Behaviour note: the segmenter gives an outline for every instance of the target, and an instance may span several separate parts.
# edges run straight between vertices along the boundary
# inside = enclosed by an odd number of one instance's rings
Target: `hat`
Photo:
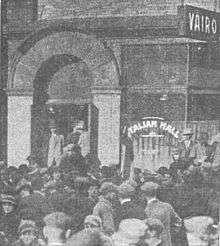
[[[124,183],[123,183],[118,187],[119,195],[122,198],[129,198],[133,196],[134,194],[135,196],[135,188],[130,184],[126,182]]]
[[[16,205],[16,200],[14,196],[6,194],[1,194],[1,202],[4,203],[9,203],[13,205]]]
[[[29,161],[33,160],[33,161],[37,162],[37,158],[36,155],[32,154],[28,156],[26,160]]]
[[[102,184],[99,190],[99,191],[101,195],[105,195],[109,192],[113,192],[118,193],[118,187],[112,183],[110,182],[106,182],[102,183]]]
[[[160,233],[164,230],[164,226],[162,222],[158,219],[154,218],[147,218],[145,221],[145,223],[149,226],[151,230],[155,230],[159,233]]]
[[[185,128],[182,134],[183,135],[193,135],[192,129],[188,128]]]
[[[50,129],[54,129],[57,128],[57,125],[55,120],[54,119],[50,119],[49,122],[49,127]]]
[[[31,182],[29,182],[25,179],[22,179],[18,184],[16,187],[16,190],[18,193],[22,191],[20,190],[29,189],[30,192],[32,192],[32,189]]]
[[[18,234],[20,235],[25,233],[26,232],[31,231],[35,233],[36,231],[36,226],[34,221],[28,220],[22,220],[18,228]]]
[[[140,239],[140,238],[144,236],[147,229],[147,227],[144,221],[137,219],[124,219],[126,220],[122,220],[119,226],[119,231],[112,236],[114,242],[118,242],[126,244],[136,244]]]
[[[87,215],[84,221],[84,224],[88,224],[86,223],[91,224],[95,226],[100,227],[101,227],[102,223],[102,221],[100,217],[92,215],[88,215],[88,217]]]
[[[150,195],[156,193],[157,189],[158,191],[159,185],[157,183],[151,182],[145,182],[141,187],[141,191]]]
[[[201,234],[205,232],[209,225],[212,225],[214,222],[212,218],[208,216],[196,216],[192,217],[184,219],[184,225],[187,231],[193,233],[197,234]]]
[[[70,217],[65,214],[66,213],[60,212],[56,212],[49,214],[44,217],[45,226],[56,228],[58,228],[64,230],[64,231],[68,229],[70,225],[70,221],[71,221]]]

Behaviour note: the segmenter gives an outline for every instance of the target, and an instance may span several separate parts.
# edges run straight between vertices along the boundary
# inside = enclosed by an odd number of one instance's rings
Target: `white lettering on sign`
[[[179,136],[179,131],[176,130],[176,128],[167,123],[162,121],[150,120],[144,120],[146,121],[139,122],[133,125],[128,128],[128,135],[132,135],[139,131],[140,131],[152,128],[157,128],[167,132],[172,135],[176,138],[180,137]]]
[[[217,22],[215,18],[203,15],[198,13],[196,14],[192,12],[189,12],[189,16],[188,14],[189,20],[189,25],[190,31],[206,33],[207,34],[211,34],[213,35],[217,33]]]

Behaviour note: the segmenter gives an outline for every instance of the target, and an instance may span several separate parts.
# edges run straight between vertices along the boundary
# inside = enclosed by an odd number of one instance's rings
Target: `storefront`
[[[59,117],[66,119],[60,121],[61,126],[66,125],[62,133],[65,138],[70,130],[71,119],[77,116],[69,108],[79,107],[79,111],[87,108],[85,119],[88,126],[85,132],[90,142],[97,142],[97,147],[86,147],[88,152],[96,149],[102,165],[116,165],[120,163],[121,152],[120,141],[124,126],[132,125],[146,117],[158,117],[180,133],[185,126],[186,121],[193,126],[196,135],[199,131],[200,126],[204,125],[211,135],[217,132],[219,123],[218,110],[214,105],[219,105],[219,67],[202,67],[189,56],[190,49],[202,47],[204,41],[190,37],[183,36],[180,21],[181,15],[177,10],[178,0],[174,6],[167,5],[156,12],[152,8],[150,14],[132,13],[128,14],[130,4],[124,12],[118,13],[114,12],[105,14],[104,9],[101,15],[94,12],[73,18],[73,13],[69,12],[61,18],[59,10],[53,12],[53,8],[39,6],[39,19],[35,23],[26,26],[26,35],[18,42],[15,37],[16,27],[8,25],[5,29],[5,37],[8,41],[9,67],[7,92],[8,96],[8,164],[18,166],[32,152],[41,149],[45,150],[48,143],[48,120],[44,115],[48,108],[54,108],[61,112]],[[171,142],[176,141],[174,134],[167,133],[168,139],[161,138],[160,132],[153,135],[148,132],[145,137],[137,139],[137,145],[141,147],[144,162],[153,162],[152,169],[168,164],[172,147]],[[210,28],[214,33],[217,29],[217,22],[212,20]],[[204,97],[208,98],[202,107],[200,102]],[[64,110],[69,117],[62,117]],[[47,152],[42,154],[46,159]]]

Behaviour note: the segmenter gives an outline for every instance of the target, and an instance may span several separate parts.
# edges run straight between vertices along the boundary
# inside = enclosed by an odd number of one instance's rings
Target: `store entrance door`
[[[46,166],[47,162],[48,155],[49,141],[51,135],[50,130],[50,123],[52,119],[56,124],[59,134],[64,136],[64,141],[67,145],[67,136],[72,130],[73,122],[83,122],[82,145],[82,154],[85,155],[88,153],[92,153],[97,155],[98,141],[98,109],[91,103],[78,105],[70,103],[52,103],[54,104],[38,105],[32,105],[31,118],[31,153],[37,156],[38,159],[41,166]]]

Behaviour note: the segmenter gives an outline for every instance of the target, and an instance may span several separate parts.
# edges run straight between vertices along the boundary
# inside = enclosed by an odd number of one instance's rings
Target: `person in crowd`
[[[192,160],[191,159],[191,152],[193,148],[194,144],[193,139],[192,141],[193,134],[192,129],[188,128],[187,128],[183,131],[182,136],[182,141],[180,142],[179,143],[177,147],[179,149],[180,153],[180,159],[184,161],[187,166],[191,165]]]
[[[190,156],[193,160],[193,164],[196,166],[200,166],[206,164],[206,163],[211,161],[210,156],[211,158],[211,147],[208,142],[209,138],[209,136],[207,132],[201,132],[200,135],[199,141],[194,145],[192,151],[191,150]]]
[[[10,243],[9,242],[7,238],[6,237],[4,232],[0,231],[0,245],[3,246],[12,246],[8,244]]]
[[[34,186],[38,187],[39,191],[43,186],[43,184],[40,171],[41,170],[38,164],[38,161],[36,156],[32,154],[27,159],[29,163],[28,167],[29,169],[29,171],[27,175],[27,179],[32,183],[32,186]]]
[[[171,227],[176,230],[177,230],[182,226],[182,222],[180,218],[174,210],[170,204],[159,201],[156,196],[158,188],[158,184],[151,182],[145,182],[141,187],[141,189],[145,198],[147,201],[147,205],[145,209],[146,214],[146,218],[154,218],[158,219],[162,222],[164,226],[164,230],[162,234],[162,246],[172,246],[171,239]]]
[[[99,199],[99,185],[97,184],[91,184],[88,190],[88,196],[91,201],[94,205],[94,207],[97,203]]]
[[[112,239],[114,243],[114,246],[130,246],[130,245],[134,246],[143,245],[147,245],[142,243],[144,243],[144,242],[148,227],[147,226],[142,220],[136,219],[132,218],[134,219],[126,219],[121,221],[118,231],[116,232],[112,235]]]
[[[17,213],[17,202],[15,197],[7,194],[2,194],[1,197],[1,204],[3,209],[3,213],[1,217],[0,224],[0,231],[4,232],[5,235],[9,242],[10,243],[14,242],[16,240],[17,236],[17,229],[19,225],[20,221],[20,219]]]
[[[21,179],[27,179],[27,177],[29,170],[27,165],[26,164],[22,164],[18,167],[18,171],[21,177]]]
[[[141,206],[141,205],[138,201],[134,199],[136,191],[136,187],[132,186],[129,181],[128,181],[121,184],[118,189],[119,193],[119,197],[121,205],[121,215],[120,213],[121,220],[132,218],[140,219],[141,220],[145,219],[146,215],[145,214],[144,206]]]
[[[43,240],[38,239],[38,231],[34,222],[35,221],[30,221],[26,220],[28,221],[21,221],[20,226],[19,224],[18,231],[19,239],[15,241],[12,245],[13,246],[43,246]]]
[[[116,228],[116,215],[113,206],[113,204],[117,198],[118,192],[117,186],[111,183],[107,182],[106,182],[101,185],[101,186],[99,191],[101,196],[100,197],[98,202],[94,208],[93,211],[93,215],[100,217],[103,223],[103,228],[106,235],[111,235],[115,232]]]
[[[50,132],[51,130],[51,134],[49,142],[48,157],[47,165],[48,167],[55,166],[59,166],[62,154],[63,154],[64,140],[64,136],[58,133],[58,130],[55,124],[55,123],[50,126],[51,127]]]
[[[95,204],[90,199],[88,196],[88,189],[90,184],[89,183],[85,177],[77,177],[74,182],[73,184],[73,188],[75,192],[72,196],[67,198],[64,202],[64,211],[65,213],[73,218],[72,230],[73,232],[77,232],[83,229],[83,225],[84,219],[87,215],[91,214],[93,210]]]
[[[74,146],[76,145],[80,146],[81,144],[81,136],[84,129],[84,122],[81,120],[77,120],[79,121],[74,121],[72,124],[72,132],[70,132],[67,136],[66,140],[66,144],[65,145],[73,144]]]
[[[60,246],[65,245],[66,241],[70,238],[71,234],[70,223],[71,225],[71,218],[64,213],[62,212],[55,212],[47,215],[43,219],[45,224],[43,229],[43,233],[47,243],[47,246]]]
[[[18,214],[19,212],[21,218],[25,220],[31,220],[35,221],[37,226],[42,226],[43,218],[44,216],[52,211],[52,207],[50,203],[49,205],[47,198],[43,196],[43,195],[40,191],[36,190],[34,190],[32,186],[29,184],[23,184],[18,190],[19,195],[20,193],[20,197],[18,205]]]
[[[87,215],[84,221],[84,226],[85,230],[95,230],[99,232],[101,236],[103,242],[103,246],[113,246],[113,242],[112,242],[111,238],[104,234],[103,229],[102,222],[101,218],[98,217],[93,215]]]
[[[160,246],[162,245],[162,241],[161,236],[162,238],[162,233],[164,230],[164,226],[160,220],[158,219],[153,218],[149,218],[145,220],[145,222],[147,226],[148,227],[146,236],[145,241],[145,242],[147,245],[148,246]]]
[[[69,239],[65,245],[66,246],[104,246],[102,237],[98,231],[94,230],[83,230],[75,234]]]
[[[68,173],[72,171],[78,171],[81,176],[86,176],[87,174],[87,166],[85,160],[81,153],[81,149],[79,145],[77,145],[69,144],[66,148],[65,152],[61,159],[60,164],[60,168],[61,172],[66,173]]]
[[[207,216],[196,216],[194,217],[187,218],[184,220],[184,224],[186,228],[187,232],[187,236],[189,244],[189,246],[199,245],[200,246],[218,246],[218,237],[219,229],[213,227],[213,219]]]

